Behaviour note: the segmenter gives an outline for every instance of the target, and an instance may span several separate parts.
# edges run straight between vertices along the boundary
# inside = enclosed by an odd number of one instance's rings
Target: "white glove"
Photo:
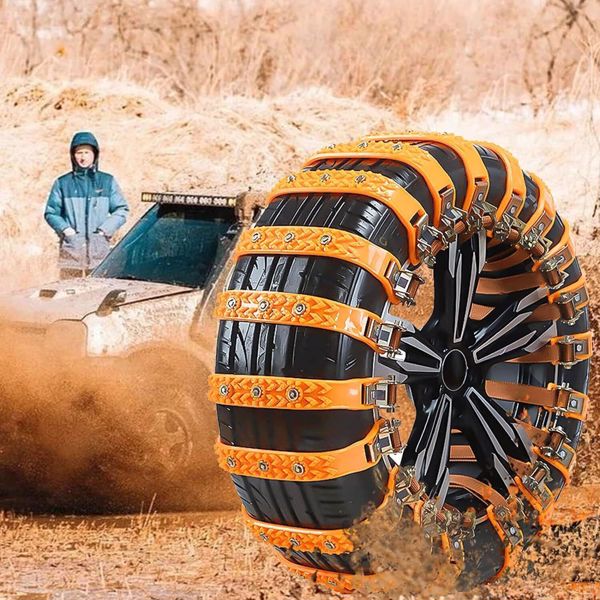
[[[76,233],[76,231],[71,227],[67,227],[67,228],[62,231],[64,232],[62,232],[65,237],[69,237],[75,235]]]

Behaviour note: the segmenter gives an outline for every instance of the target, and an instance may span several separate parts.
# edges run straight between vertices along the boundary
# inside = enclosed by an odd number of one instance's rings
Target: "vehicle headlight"
[[[46,348],[54,353],[57,358],[69,358],[82,357],[86,355],[87,337],[87,327],[83,322],[72,320],[62,320],[54,323],[47,329],[45,341]]]

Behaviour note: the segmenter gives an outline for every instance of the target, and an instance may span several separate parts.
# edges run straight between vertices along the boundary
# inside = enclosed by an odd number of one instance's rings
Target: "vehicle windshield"
[[[219,264],[233,243],[238,229],[233,208],[158,204],[150,209],[92,273],[91,277],[127,279],[157,282],[194,288],[204,288],[214,264]]]

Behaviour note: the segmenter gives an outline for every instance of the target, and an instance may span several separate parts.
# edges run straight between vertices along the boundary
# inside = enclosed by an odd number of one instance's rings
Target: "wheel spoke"
[[[486,260],[486,239],[484,231],[479,231],[461,245],[458,238],[453,241],[446,252],[441,253],[438,257],[434,272],[435,282],[435,292],[434,309],[432,317],[424,329],[429,330],[441,328],[455,344],[462,341],[473,303],[473,298],[481,272]]]
[[[471,348],[474,362],[481,365],[489,365],[509,360],[535,351],[545,345],[551,337],[557,335],[556,324],[552,322],[526,322],[535,309],[546,301],[547,292],[546,288],[539,288],[531,292],[524,294],[508,306],[495,308],[482,322],[475,334],[475,341]]]
[[[436,503],[442,506],[447,491],[449,471],[448,467],[450,438],[452,414],[452,400],[449,395],[444,394],[430,405],[430,411],[425,417],[425,424],[421,427],[414,427],[403,456],[403,464],[411,464],[415,466],[415,475],[418,480],[424,483],[429,494],[437,497]]]
[[[510,457],[526,462],[532,459],[529,440],[514,420],[509,416],[493,401],[471,386],[466,390],[464,407],[457,419],[457,426],[467,439],[474,453],[478,463],[485,473],[494,483],[504,485],[507,489],[514,482],[509,461]]]
[[[437,379],[441,376],[442,356],[431,344],[424,333],[409,322],[402,320],[401,324],[405,330],[402,335],[397,358],[391,358],[379,357],[379,363],[392,371],[398,381],[407,385],[411,385],[424,382],[428,380]]]

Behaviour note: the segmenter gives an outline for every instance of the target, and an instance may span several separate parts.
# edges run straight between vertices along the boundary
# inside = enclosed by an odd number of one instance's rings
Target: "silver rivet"
[[[454,547],[458,549],[459,547],[460,549],[460,543],[457,541],[454,542]]]
[[[327,549],[332,550],[334,550],[336,547],[335,543],[329,540],[324,541],[324,545]]]
[[[292,470],[297,474],[301,475],[305,473],[305,468],[303,464],[299,463],[294,463],[292,467]]]
[[[478,195],[477,199],[478,201],[482,201],[483,199],[483,194],[481,191]]]
[[[231,468],[233,468],[235,467],[237,463],[234,457],[229,456],[226,460],[227,465]]]
[[[258,466],[259,470],[264,472],[268,471],[269,467],[269,465],[266,461],[262,460],[260,462],[259,460]]]
[[[514,215],[516,211],[516,209],[517,207],[513,205],[514,206],[511,206],[510,210],[510,214]]]
[[[540,223],[539,227],[538,225],[538,229],[541,233],[543,231],[545,226],[544,223]]]
[[[362,175],[358,175],[355,179],[355,182],[358,184],[363,183],[365,180],[366,182],[366,176]]]
[[[559,455],[561,458],[565,458],[566,456],[566,452],[563,450],[562,449],[559,453]]]
[[[300,394],[298,389],[294,387],[287,389],[287,396],[288,400],[293,401],[297,400],[299,398]]]
[[[296,180],[296,176],[292,174],[290,174],[287,178],[287,182],[290,183],[291,183]]]
[[[268,310],[270,305],[268,301],[263,299],[259,302],[258,307],[261,312],[264,312]]]
[[[511,526],[509,530],[512,535],[515,535],[517,532],[515,528]]]
[[[577,344],[576,346],[576,350],[579,352],[581,352],[583,350],[583,346],[581,344]]]
[[[321,236],[320,240],[320,244],[324,245],[328,245],[332,240],[332,236],[329,234],[325,234]]]
[[[292,537],[289,541],[292,546],[295,547],[300,545],[300,543],[297,539]]]
[[[227,396],[229,392],[229,386],[225,384],[224,384],[220,386],[219,391],[220,395],[223,396]]]
[[[574,399],[570,401],[570,406],[573,407],[577,407],[578,404],[576,400],[575,401]]]
[[[253,386],[251,390],[251,393],[252,397],[257,398],[261,397],[263,392],[262,393],[262,388],[259,386]]]
[[[252,242],[256,243],[257,242],[261,239],[261,233],[257,231],[253,233],[251,238]]]
[[[326,182],[330,180],[331,178],[330,174],[326,173],[325,173],[320,177],[320,181],[322,182]]]
[[[297,315],[302,315],[306,310],[306,305],[302,303],[296,303],[293,308],[293,312]]]
[[[234,309],[237,305],[237,301],[235,297],[229,297],[226,303],[227,308],[232,309]]]
[[[292,232],[288,232],[284,237],[284,242],[288,243],[294,240],[295,238],[295,234]]]

